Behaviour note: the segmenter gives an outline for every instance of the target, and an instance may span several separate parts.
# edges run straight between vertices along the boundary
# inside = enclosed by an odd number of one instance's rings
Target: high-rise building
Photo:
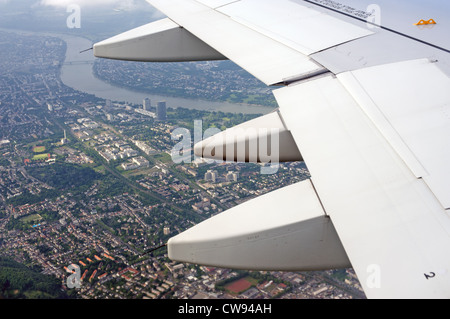
[[[207,170],[207,171],[204,176],[204,179],[207,181],[216,182],[216,181],[218,177],[218,172],[215,170]]]
[[[170,227],[167,227],[167,226],[163,228],[163,231],[164,235],[169,235],[170,233]]]
[[[156,119],[159,121],[165,121],[166,119],[166,102],[164,101],[162,101],[157,103],[156,115]]]
[[[151,107],[151,100],[148,98],[144,98],[143,103],[143,110],[145,110],[149,111]]]
[[[66,143],[67,145],[68,141],[66,134],[66,130],[64,130],[64,136],[61,140],[61,144],[65,145]]]
[[[228,173],[227,172],[226,179],[229,182],[236,182],[238,179],[239,174],[235,172],[232,171]]]
[[[114,119],[114,115],[110,114],[111,113],[106,113],[106,117],[108,121],[113,121]]]

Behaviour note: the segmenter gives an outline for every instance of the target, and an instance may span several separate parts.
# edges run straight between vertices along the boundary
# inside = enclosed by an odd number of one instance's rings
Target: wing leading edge
[[[152,61],[169,60],[230,59],[269,85],[285,85],[273,91],[279,105],[278,111],[241,127],[250,127],[281,130],[280,160],[304,160],[311,174],[311,180],[286,187],[240,205],[172,238],[168,243],[169,257],[181,261],[226,267],[273,270],[310,270],[353,266],[367,296],[373,298],[450,298],[450,259],[447,253],[449,246],[450,170],[449,166],[450,106],[449,49],[427,43],[427,31],[431,39],[450,30],[447,20],[437,18],[436,29],[424,28],[419,36],[416,29],[405,35],[412,26],[403,25],[396,31],[382,25],[376,27],[352,16],[351,7],[356,9],[367,1],[342,0],[344,10],[330,9],[314,0],[257,0],[147,0],[172,20],[153,24],[167,29],[141,29],[127,33],[112,41],[103,42],[95,53],[101,57]],[[241,126],[196,145],[196,150],[205,157],[218,158],[216,151],[221,151],[220,158],[243,143],[266,138],[266,132],[245,140],[237,133]],[[263,158],[260,148],[244,148],[243,161]],[[135,43],[143,49],[136,57]],[[164,46],[154,41],[162,36]],[[204,153],[208,145],[214,152]],[[177,54],[172,48],[182,45]],[[240,160],[234,153],[232,160]]]

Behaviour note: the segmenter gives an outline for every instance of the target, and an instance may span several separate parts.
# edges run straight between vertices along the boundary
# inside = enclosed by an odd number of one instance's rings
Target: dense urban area
[[[164,246],[169,238],[212,216],[269,191],[310,178],[303,162],[283,163],[274,174],[260,174],[260,165],[241,163],[209,162],[196,158],[180,163],[172,161],[171,151],[177,142],[171,133],[178,127],[194,130],[194,121],[201,121],[202,128],[216,127],[222,130],[255,117],[251,115],[201,111],[172,107],[161,102],[148,100],[136,105],[102,99],[67,87],[60,79],[60,71],[65,59],[66,43],[59,38],[47,36],[28,36],[0,31],[0,298],[162,299],[273,299],[366,298],[352,269],[308,272],[270,272],[223,269],[171,261]],[[230,69],[222,72],[216,63],[203,71],[200,65],[188,64],[198,74],[204,71],[204,76],[191,76],[188,88],[184,78],[177,78],[178,65],[174,65],[166,75],[161,65],[153,80],[142,84],[148,86],[155,82],[169,83],[194,92],[207,82],[215,84],[218,89],[207,88],[195,98],[215,98],[217,91],[232,98],[238,95],[239,85],[246,86],[246,79],[232,78]],[[97,73],[125,86],[137,82],[124,74],[136,74],[136,64],[117,64],[117,68],[110,65],[115,61],[103,61],[95,67]],[[81,282],[73,287],[69,279],[78,272]],[[213,81],[205,79],[212,74],[224,74]],[[267,94],[254,86],[253,93]]]
[[[225,101],[233,103],[240,103],[255,104],[276,107],[276,102],[270,89],[254,77],[230,61],[211,61],[204,63],[189,62],[179,63],[149,63],[145,64],[132,62],[101,59],[96,62],[94,68],[94,75],[106,82],[139,91],[155,94],[220,101]]]

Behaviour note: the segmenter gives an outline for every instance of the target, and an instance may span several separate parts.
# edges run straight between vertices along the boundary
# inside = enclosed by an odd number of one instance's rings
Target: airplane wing
[[[96,44],[93,52],[98,57],[142,61],[184,61],[230,59],[271,87],[279,106],[276,111],[218,134],[195,145],[195,153],[208,158],[258,162],[275,162],[264,145],[270,142],[272,152],[280,162],[302,160],[306,163],[311,179],[273,191],[221,213],[172,238],[168,243],[169,257],[175,260],[224,267],[269,270],[305,270],[353,267],[367,296],[371,298],[450,298],[450,292],[450,105],[450,4],[442,1],[381,1],[329,0],[147,0],[155,7],[169,17]]]

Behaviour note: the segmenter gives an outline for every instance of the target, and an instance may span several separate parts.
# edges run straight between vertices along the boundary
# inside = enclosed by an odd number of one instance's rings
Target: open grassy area
[[[36,146],[32,148],[32,151],[35,153],[42,153],[46,151],[46,147],[44,146]]]
[[[45,160],[49,158],[49,154],[45,154],[47,153],[43,154],[38,154],[33,156],[32,159],[35,160]]]
[[[153,158],[160,161],[164,163],[170,163],[172,162],[172,158],[171,155],[167,154],[166,152],[162,152],[162,153],[154,155]]]
[[[31,214],[33,215],[28,215],[20,219],[22,222],[27,223],[32,223],[30,222],[36,223],[42,220],[42,216],[38,214]]]

